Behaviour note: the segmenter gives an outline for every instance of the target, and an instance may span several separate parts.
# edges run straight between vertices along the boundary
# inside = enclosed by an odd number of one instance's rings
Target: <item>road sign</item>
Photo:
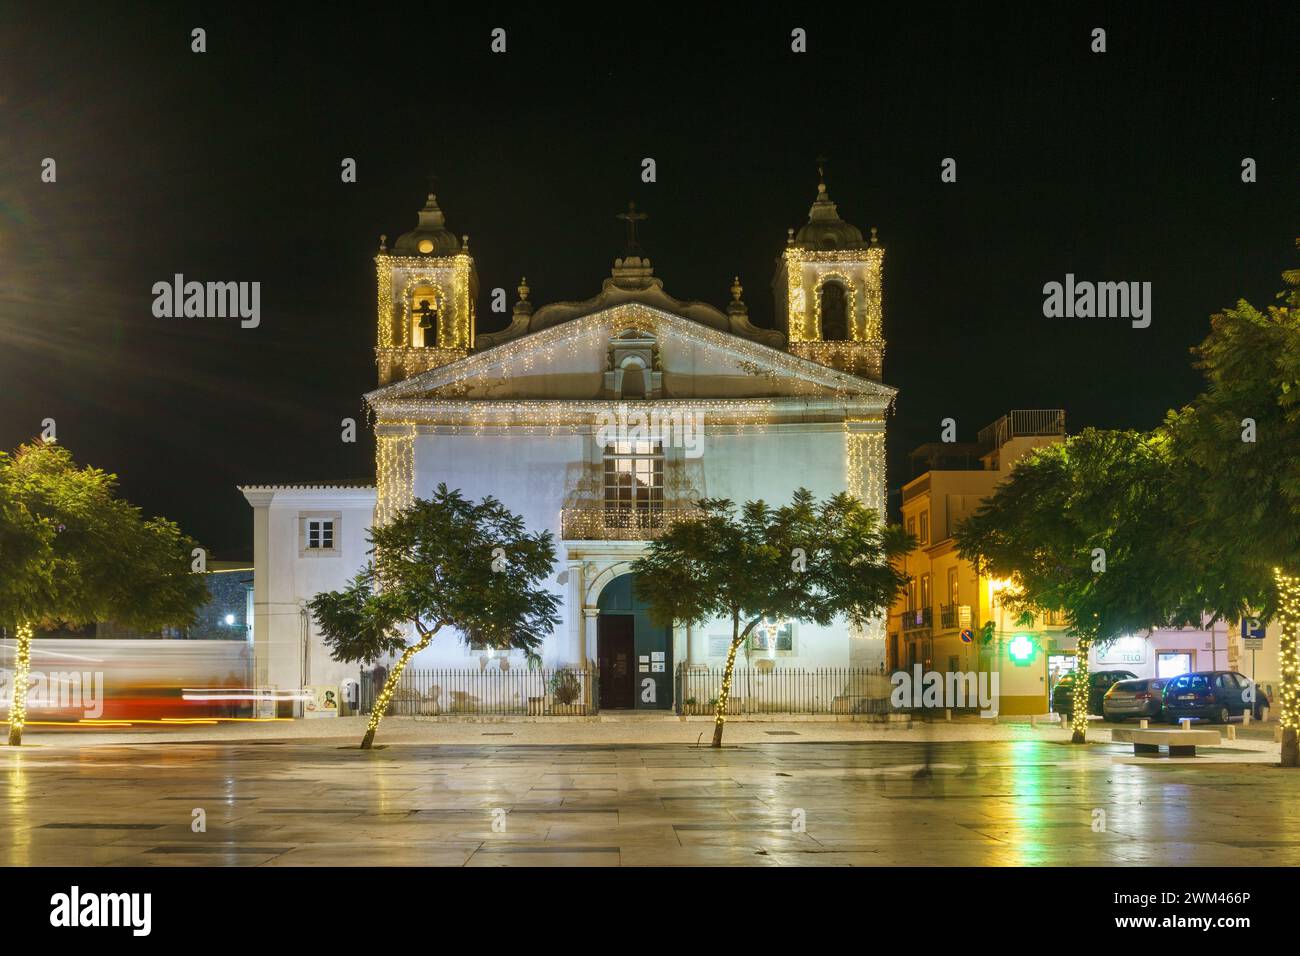
[[[973,631],[969,628],[961,629],[960,635],[961,641],[968,644],[973,642]]]
[[[1243,649],[1253,651],[1262,650],[1265,636],[1265,627],[1258,618],[1248,617],[1241,620],[1241,633]]]
[[[958,607],[958,622],[960,627],[965,628],[969,628],[972,623],[972,608],[968,605],[963,605]]]

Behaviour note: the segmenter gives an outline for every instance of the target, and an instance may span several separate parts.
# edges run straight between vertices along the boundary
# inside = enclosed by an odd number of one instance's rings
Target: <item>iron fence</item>
[[[734,669],[729,692],[728,714],[737,716],[753,714],[884,714],[889,712],[890,677],[870,668],[832,668],[808,669],[751,667]],[[677,670],[675,696],[678,714],[714,714],[723,681],[724,669],[680,664]]]
[[[404,669],[387,711],[388,716],[487,715],[492,716],[586,716],[597,711],[596,671],[593,667],[581,668],[531,669],[523,667],[515,669]],[[367,714],[371,713],[386,676],[385,672],[371,672],[361,676],[360,711]]]

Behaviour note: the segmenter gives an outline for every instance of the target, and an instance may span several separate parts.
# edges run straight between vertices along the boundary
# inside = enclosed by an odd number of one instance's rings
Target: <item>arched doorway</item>
[[[635,575],[628,573],[614,578],[602,590],[598,598],[597,651],[599,705],[602,710],[632,709],[665,710],[672,708],[672,628],[654,625],[649,616],[647,605],[636,596],[634,585]]]

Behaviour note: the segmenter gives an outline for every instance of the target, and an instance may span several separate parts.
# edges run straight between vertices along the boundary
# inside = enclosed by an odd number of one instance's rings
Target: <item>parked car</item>
[[[1104,696],[1113,684],[1121,680],[1137,678],[1135,674],[1126,670],[1106,670],[1089,674],[1088,713],[1102,716],[1102,704]],[[1062,676],[1053,690],[1052,697],[1052,707],[1054,711],[1063,715],[1067,721],[1073,718],[1073,705],[1074,673],[1069,673]]]
[[[1205,671],[1184,674],[1170,680],[1164,689],[1163,704],[1167,719],[1172,723],[1183,717],[1199,718],[1225,724],[1231,717],[1240,716],[1250,709],[1256,718],[1262,717],[1262,711],[1270,705],[1267,697],[1253,681],[1238,672],[1226,671]]]
[[[1104,720],[1118,723],[1129,717],[1147,718],[1159,721],[1163,715],[1163,689],[1169,678],[1139,678],[1121,680],[1112,685],[1103,697],[1102,709]]]

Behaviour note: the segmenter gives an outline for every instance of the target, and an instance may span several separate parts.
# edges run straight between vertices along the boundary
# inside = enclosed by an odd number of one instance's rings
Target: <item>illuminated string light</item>
[[[1300,680],[1300,651],[1297,644],[1297,637],[1300,632],[1300,578],[1283,572],[1281,568],[1274,568],[1274,574],[1279,596],[1278,620],[1279,632],[1279,663],[1280,677],[1278,695],[1280,703],[1279,720],[1284,733],[1300,734],[1300,699],[1298,695]]]
[[[866,344],[878,342],[883,349],[882,333],[883,319],[881,287],[883,278],[884,247],[876,245],[866,249],[824,250],[810,250],[791,245],[784,250],[783,263],[787,284],[788,334],[790,343],[820,340],[820,289],[828,278],[835,278],[844,283],[849,294],[852,320],[850,331],[853,341]],[[813,309],[809,309],[805,278],[811,278]],[[863,296],[862,321],[858,317],[858,300],[859,290]]]
[[[414,447],[415,429],[409,424],[384,423],[376,427],[376,497],[375,526],[387,524],[398,511],[410,505],[414,498]]]
[[[8,741],[10,745],[20,745],[22,732],[26,722],[28,692],[30,680],[30,654],[34,628],[29,622],[19,622],[16,627],[16,648],[13,678],[13,697],[10,709],[10,729]]]
[[[474,339],[476,282],[472,258],[464,251],[453,256],[439,257],[406,257],[381,254],[375,257],[377,276],[377,339],[376,358],[381,384],[412,375],[464,358],[473,349]],[[412,308],[417,295],[429,295],[436,300],[438,319],[435,348],[412,347]],[[394,304],[394,286],[399,279],[402,283],[399,307]],[[433,292],[419,292],[422,286]],[[445,307],[449,298],[451,309]]]

